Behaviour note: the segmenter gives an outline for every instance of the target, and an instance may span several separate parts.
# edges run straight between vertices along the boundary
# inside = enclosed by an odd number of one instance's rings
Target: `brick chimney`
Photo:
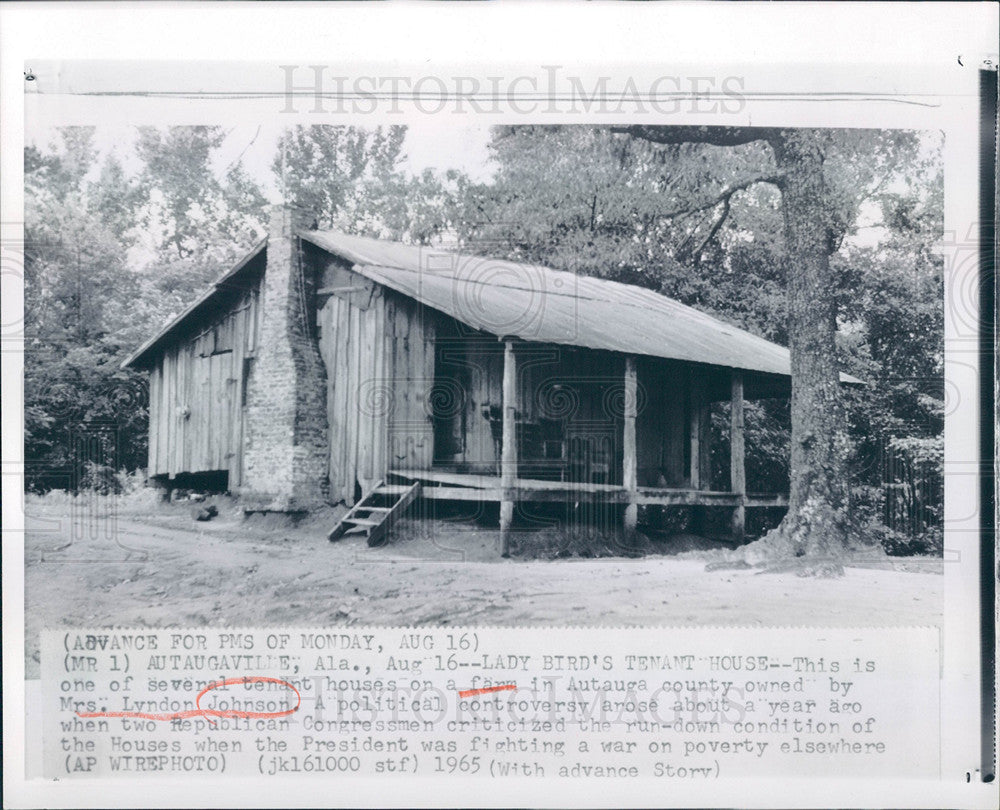
[[[306,271],[300,259],[295,214],[289,207],[280,205],[271,207],[266,255],[266,268],[261,288],[257,345],[248,380],[244,441],[244,494],[248,510],[299,511],[314,508],[325,502],[328,490],[327,455],[326,373],[315,336],[315,277]]]

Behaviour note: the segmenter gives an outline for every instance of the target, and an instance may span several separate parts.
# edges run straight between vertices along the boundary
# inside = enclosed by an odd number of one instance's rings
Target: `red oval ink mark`
[[[160,721],[166,721],[196,717],[204,717],[214,724],[214,718],[270,719],[284,717],[294,713],[301,707],[301,695],[295,686],[285,680],[263,676],[243,676],[236,678],[231,678],[209,684],[199,692],[196,698],[196,708],[172,713],[150,713],[130,711],[110,712],[75,712],[79,718],[109,717],[114,718],[133,718]],[[293,708],[277,712],[261,712],[238,710],[225,710],[205,709],[201,708],[201,700],[210,691],[224,686],[244,684],[248,683],[275,683],[290,689],[296,694],[297,702]]]
[[[516,684],[508,684],[506,685],[502,685],[490,687],[460,691],[458,694],[460,698],[466,698],[484,694],[505,691],[517,690]]]

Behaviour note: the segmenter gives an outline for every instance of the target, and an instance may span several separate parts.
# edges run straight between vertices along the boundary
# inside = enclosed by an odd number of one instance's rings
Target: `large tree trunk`
[[[829,260],[843,234],[824,181],[824,134],[807,130],[784,130],[769,138],[779,170],[787,261],[786,281],[792,386],[791,405],[791,478],[789,511],[784,521],[761,546],[811,558],[835,558],[846,549],[848,492],[846,464],[848,442],[844,426],[835,340],[836,326],[835,284]],[[837,572],[835,562],[829,573]]]

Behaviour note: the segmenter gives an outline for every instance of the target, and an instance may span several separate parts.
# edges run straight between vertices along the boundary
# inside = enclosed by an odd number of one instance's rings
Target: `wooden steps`
[[[335,541],[348,534],[365,534],[368,546],[378,546],[385,543],[390,529],[395,521],[400,517],[419,494],[421,489],[420,481],[403,485],[379,483],[372,490],[348,511],[346,515],[328,532],[328,540]]]
[[[404,494],[410,490],[412,484],[387,484],[381,483],[378,488],[382,494]]]
[[[359,526],[376,526],[380,525],[385,521],[353,517],[349,522],[354,525]]]

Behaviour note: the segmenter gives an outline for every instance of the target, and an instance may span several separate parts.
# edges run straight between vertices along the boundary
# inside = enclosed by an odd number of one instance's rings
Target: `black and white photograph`
[[[574,32],[553,48],[520,4],[313,7],[302,3],[147,8],[139,54],[110,8],[91,7],[92,43],[55,53],[37,37],[46,19],[55,41],[73,42],[65,6],[16,4],[6,18],[28,38],[4,57],[3,246],[5,699],[5,757],[13,806],[243,804],[399,806],[991,806],[995,792],[995,448],[995,229],[996,64],[982,31],[932,3],[937,29],[900,3],[911,42],[875,25],[841,54],[823,32],[847,36],[846,4],[811,4],[788,12],[825,51],[751,49],[714,4],[580,4],[541,4],[538,17]],[[676,53],[657,55],[656,32],[682,19],[711,50],[671,30]],[[786,14],[754,2],[736,13],[747,25]],[[970,4],[987,31],[997,10]],[[760,26],[761,42],[780,42],[779,28]]]
[[[150,624],[435,623],[454,615],[488,624],[776,624],[791,603],[811,622],[935,625],[942,619],[944,350],[942,165],[940,132],[687,127],[515,126],[428,132],[418,126],[298,125],[280,132],[203,126],[56,128],[26,146],[26,309],[38,314],[26,327],[27,606],[31,623],[100,621]]]

